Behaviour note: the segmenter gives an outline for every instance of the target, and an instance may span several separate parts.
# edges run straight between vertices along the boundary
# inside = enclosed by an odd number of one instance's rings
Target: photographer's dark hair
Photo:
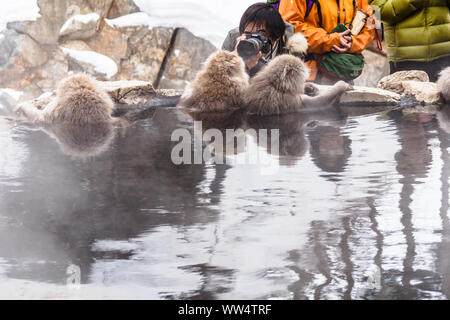
[[[240,22],[239,29],[240,34],[243,34],[247,25],[252,22],[256,24],[265,24],[266,30],[272,39],[276,39],[280,38],[284,35],[286,26],[282,18],[277,9],[274,8],[271,4],[260,2],[252,5],[246,10],[241,18]]]

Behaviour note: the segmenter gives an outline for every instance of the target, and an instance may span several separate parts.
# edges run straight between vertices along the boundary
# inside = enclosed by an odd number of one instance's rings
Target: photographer
[[[311,77],[307,80],[325,84],[331,84],[341,80],[350,82],[361,74],[364,64],[364,59],[361,53],[372,41],[374,37],[374,32],[366,22],[367,18],[373,14],[367,0],[292,0],[290,1],[281,1],[279,9],[283,18],[295,26],[295,32],[302,32],[309,42],[307,64],[311,71]],[[362,16],[361,20],[356,23],[356,17]],[[358,32],[352,28],[357,26]]]
[[[229,32],[222,46],[222,50],[235,51],[243,58],[246,65],[247,72],[250,76],[254,76],[258,72],[271,60],[278,55],[284,53],[298,54],[300,55],[307,50],[307,44],[303,36],[293,37],[294,33],[294,27],[290,24],[284,22],[278,11],[272,4],[259,2],[252,5],[245,11],[241,19],[239,27],[234,29]],[[290,38],[290,51],[286,47],[286,43]],[[297,44],[291,43],[297,38]]]

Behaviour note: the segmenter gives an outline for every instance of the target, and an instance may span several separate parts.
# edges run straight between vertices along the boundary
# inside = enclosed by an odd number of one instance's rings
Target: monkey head
[[[267,67],[269,72],[272,86],[277,90],[281,92],[289,93],[302,94],[304,93],[304,85],[309,73],[307,68],[301,60],[297,57],[288,54],[279,56],[272,61]]]

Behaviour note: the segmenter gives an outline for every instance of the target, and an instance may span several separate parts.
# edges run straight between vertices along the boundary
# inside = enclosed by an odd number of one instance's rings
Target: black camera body
[[[270,39],[266,37],[262,31],[258,31],[258,32],[246,35],[246,39],[240,41],[238,45],[237,50],[238,54],[245,60],[246,60],[255,55],[260,51],[264,54],[270,53],[271,47],[271,43]]]

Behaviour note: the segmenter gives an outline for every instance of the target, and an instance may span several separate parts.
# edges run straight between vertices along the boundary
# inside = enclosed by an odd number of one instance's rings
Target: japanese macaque
[[[438,88],[445,101],[450,104],[450,67],[447,67],[447,68],[441,71],[440,76],[437,82]]]
[[[85,74],[77,74],[64,79],[58,87],[55,97],[41,110],[29,104],[23,104],[15,111],[16,115],[24,116],[26,120],[37,123],[67,123],[79,125],[112,121],[113,102],[105,90],[102,89],[95,79]]]
[[[195,109],[201,112],[219,112],[232,110],[242,107],[245,92],[248,86],[249,76],[246,74],[244,61],[237,54],[224,50],[215,53],[210,56],[202,69],[197,75],[193,82],[189,85],[180,99],[179,106]]]
[[[349,84],[340,81],[325,92],[321,93],[315,97],[311,97],[305,94],[305,84],[309,71],[302,61],[297,57],[290,55],[280,55],[270,62],[267,67],[250,80],[250,84],[245,97],[245,102],[248,112],[259,115],[284,114],[310,108],[315,109],[333,104],[335,101],[343,92],[352,88]]]

